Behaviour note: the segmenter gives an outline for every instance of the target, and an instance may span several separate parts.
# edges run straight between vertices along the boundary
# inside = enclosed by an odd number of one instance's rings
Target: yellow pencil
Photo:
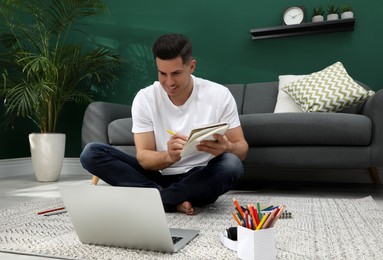
[[[175,133],[170,130],[166,130],[166,132],[170,133],[168,134],[174,135]]]
[[[257,227],[256,230],[260,230],[261,229],[264,222],[265,222],[269,215],[269,213],[265,213],[267,214],[264,214],[261,221]]]

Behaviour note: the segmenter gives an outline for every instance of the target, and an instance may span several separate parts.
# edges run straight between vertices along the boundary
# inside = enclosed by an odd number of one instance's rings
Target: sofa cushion
[[[372,91],[368,91],[356,83],[347,73],[341,62],[338,62],[318,72],[313,73],[308,76],[294,82],[285,85],[282,89],[293,98],[296,103],[299,104],[304,112],[338,112],[348,107],[356,105],[364,101],[375,93]]]
[[[243,102],[243,101],[245,90],[245,84],[226,84],[225,86],[229,89],[234,98],[236,102],[238,114],[242,114]]]
[[[372,124],[370,119],[366,116],[354,114],[332,113],[269,113],[263,114],[240,115],[240,119],[245,137],[250,147],[253,146],[284,146],[288,145],[292,146],[297,145],[328,145],[357,146],[370,145],[372,136]]]
[[[247,84],[245,89],[245,93],[242,112],[243,114],[262,113],[272,113],[275,107],[278,93],[278,82],[264,82],[258,83]]]
[[[112,145],[134,145],[134,137],[132,131],[131,133],[132,125],[132,119],[130,118],[122,118],[124,119],[120,119],[112,121],[108,126],[107,132],[108,132],[109,143]]]

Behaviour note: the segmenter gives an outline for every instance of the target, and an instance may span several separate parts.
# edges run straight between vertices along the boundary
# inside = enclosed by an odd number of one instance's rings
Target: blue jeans
[[[85,169],[98,177],[107,183],[113,186],[140,187],[149,187],[158,189],[166,212],[172,212],[176,210],[176,206],[185,201],[191,202],[193,206],[201,206],[212,203],[221,195],[225,193],[234,187],[243,174],[243,167],[242,163],[238,157],[231,153],[225,153],[210,160],[206,166],[201,166],[195,167],[186,173],[175,175],[164,176],[158,171],[145,170],[138,162],[136,158],[113,147],[102,143],[89,143],[84,149],[80,157],[80,161]]]

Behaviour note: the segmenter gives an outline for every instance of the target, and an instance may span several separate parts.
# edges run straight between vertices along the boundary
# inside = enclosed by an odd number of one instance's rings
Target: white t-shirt
[[[213,82],[192,76],[193,84],[193,90],[191,95],[187,101],[181,106],[177,106],[172,103],[167,94],[158,81],[154,82],[152,85],[140,90],[134,99],[132,106],[132,118],[133,122],[132,131],[134,133],[154,132],[157,151],[163,151],[167,150],[167,145],[170,135],[166,130],[181,133],[188,136],[193,128],[209,124],[223,122],[229,122],[229,128],[239,127],[240,123],[235,100],[228,88]],[[208,153],[201,152],[184,158],[160,172],[164,175],[169,175],[185,173],[192,168],[198,166],[205,166],[213,156]]]

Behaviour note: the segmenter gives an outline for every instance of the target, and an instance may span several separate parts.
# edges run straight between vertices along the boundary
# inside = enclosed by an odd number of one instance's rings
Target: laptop
[[[82,243],[106,246],[148,250],[172,253],[178,251],[191,240],[198,235],[199,230],[169,228],[159,191],[154,188],[140,188],[86,185],[62,185],[58,185],[61,196],[79,239]]]

